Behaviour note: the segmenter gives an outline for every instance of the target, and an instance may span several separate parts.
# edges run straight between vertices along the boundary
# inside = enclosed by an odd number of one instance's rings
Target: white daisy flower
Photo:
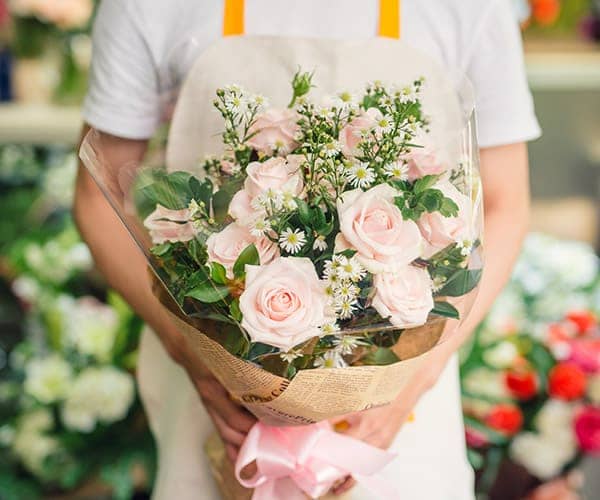
[[[447,280],[447,278],[443,276],[436,276],[432,281],[432,291],[437,292],[441,290]]]
[[[353,108],[357,106],[357,100],[356,96],[349,92],[345,91],[340,93],[334,98],[333,102],[335,107],[341,110],[345,111]]]
[[[466,257],[470,255],[472,251],[473,247],[473,245],[472,241],[468,240],[464,240],[457,242],[457,246],[461,251],[461,255]]]
[[[366,163],[358,162],[352,165],[346,174],[347,179],[353,187],[358,188],[367,188],[374,182],[375,178],[375,173],[373,169],[369,167]]]
[[[250,227],[250,231],[253,236],[258,237],[262,236],[271,229],[271,224],[269,220],[265,219],[259,218],[252,223]]]
[[[355,336],[346,335],[344,336],[337,337],[332,341],[337,350],[343,355],[350,355],[356,348],[360,346],[365,346],[369,344],[361,339]]]
[[[270,104],[267,98],[259,94],[257,94],[252,97],[251,101],[255,106],[262,107],[266,107]]]
[[[280,353],[280,358],[284,361],[288,363],[292,362],[303,355],[301,352],[293,350],[289,350],[291,351]]]
[[[340,328],[338,324],[335,322],[325,323],[321,328],[322,334],[325,335],[332,335],[338,332],[339,332]]]
[[[335,300],[335,305],[338,315],[341,319],[349,319],[355,311],[356,300],[340,297]]]
[[[361,280],[365,276],[366,272],[364,268],[357,259],[353,257],[349,259],[343,256],[340,256],[344,259],[340,261],[338,269],[341,278],[345,279],[349,279],[355,282]]]
[[[313,364],[314,368],[344,368],[348,366],[340,353],[334,350],[330,350],[332,351],[328,351],[320,357],[316,358]]]
[[[337,155],[341,150],[341,146],[339,142],[334,140],[324,145],[324,152],[327,157],[332,157]]]
[[[408,180],[408,165],[400,161],[396,161],[385,166],[384,170],[387,176],[393,179],[404,181]]]
[[[326,241],[325,236],[321,235],[316,235],[313,245],[313,250],[322,252],[326,250],[327,249],[327,245]]]
[[[393,131],[395,125],[393,117],[389,116],[382,116],[377,122],[377,129],[382,132],[384,133],[388,133],[392,131]]]
[[[357,296],[360,291],[359,287],[358,287],[350,282],[342,282],[335,290],[336,295],[342,299],[355,300]]]
[[[304,232],[298,229],[287,228],[280,234],[279,241],[281,247],[287,252],[291,254],[296,254],[303,247],[306,242],[306,237]]]

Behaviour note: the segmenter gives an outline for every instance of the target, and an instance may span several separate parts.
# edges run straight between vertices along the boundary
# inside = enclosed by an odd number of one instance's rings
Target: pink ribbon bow
[[[350,437],[334,432],[329,423],[325,422],[307,426],[289,427],[273,427],[257,422],[249,432],[241,449],[235,465],[235,471],[238,481],[245,487],[254,489],[253,500],[297,500],[305,499],[303,492],[313,499],[326,494],[337,481],[349,475],[378,495],[381,500],[399,498],[395,491],[390,491],[387,485],[373,476],[394,459],[395,455]],[[252,477],[245,480],[241,475],[242,470],[256,460],[257,473]]]

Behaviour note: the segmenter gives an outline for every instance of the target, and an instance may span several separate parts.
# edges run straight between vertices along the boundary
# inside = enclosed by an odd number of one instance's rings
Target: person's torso
[[[164,0],[127,0],[129,12],[145,39],[155,64],[161,86],[172,87],[175,82],[181,82],[200,53],[222,36],[223,0],[170,0],[167,9]],[[259,0],[245,1],[245,34],[250,35],[284,35],[290,37],[345,39],[366,39],[376,36],[379,16],[379,2],[375,0]],[[486,11],[493,2],[507,0],[403,0],[401,12],[402,40],[422,50],[447,67],[465,71],[469,58],[469,41],[477,31]]]

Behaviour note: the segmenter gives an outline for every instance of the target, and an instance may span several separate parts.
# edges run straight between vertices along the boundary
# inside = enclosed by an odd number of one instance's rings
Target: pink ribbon
[[[307,426],[289,427],[273,427],[257,422],[249,432],[241,449],[235,465],[235,472],[238,480],[244,487],[254,489],[252,500],[305,500],[305,494],[312,498],[318,498],[327,493],[337,481],[349,475],[353,477],[383,500],[399,498],[396,492],[391,490],[383,481],[373,476],[393,460],[396,456],[389,452],[376,448],[356,439],[334,432],[329,423],[325,422]],[[242,469],[256,461],[257,471],[253,477],[245,480],[241,475]]]

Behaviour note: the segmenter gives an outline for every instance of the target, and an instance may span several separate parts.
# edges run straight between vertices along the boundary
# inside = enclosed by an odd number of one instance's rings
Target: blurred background
[[[79,106],[85,93],[91,51],[90,28],[96,6],[95,0],[0,0],[0,499],[71,498],[147,498],[155,469],[155,449],[134,384],[137,342],[142,325],[119,296],[106,289],[74,227],[70,211],[77,160],[74,150],[81,124]],[[592,457],[600,453],[600,274],[598,260],[600,237],[600,0],[512,0],[524,33],[527,70],[544,136],[530,146],[532,185],[534,201],[531,233],[509,286],[462,355],[463,400],[470,459],[477,472],[480,499],[566,499],[567,490],[579,489],[584,498],[600,498],[600,463]]]

